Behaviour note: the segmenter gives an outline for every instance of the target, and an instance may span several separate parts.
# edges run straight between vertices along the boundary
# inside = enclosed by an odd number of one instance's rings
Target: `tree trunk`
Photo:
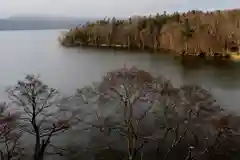
[[[41,153],[39,153],[34,156],[34,160],[44,160],[44,154],[40,152]]]

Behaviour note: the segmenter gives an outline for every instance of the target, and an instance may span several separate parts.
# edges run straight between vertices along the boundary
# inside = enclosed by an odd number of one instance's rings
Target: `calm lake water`
[[[67,95],[73,94],[77,88],[80,88],[95,81],[100,81],[102,76],[108,71],[122,67],[126,64],[128,66],[135,66],[150,72],[156,75],[163,75],[170,80],[177,86],[186,83],[198,84],[210,90],[215,96],[217,100],[222,106],[231,110],[240,112],[239,99],[240,101],[240,65],[235,63],[225,64],[212,64],[197,60],[189,60],[184,63],[170,55],[166,54],[159,54],[155,55],[151,54],[132,52],[121,51],[74,48],[67,49],[60,46],[57,39],[61,32],[60,30],[44,30],[42,31],[6,31],[0,32],[0,47],[1,51],[0,64],[0,98],[2,99],[6,98],[6,93],[4,92],[7,87],[14,84],[19,80],[23,79],[25,75],[30,73],[39,74],[44,82],[50,86],[59,89],[62,94]]]

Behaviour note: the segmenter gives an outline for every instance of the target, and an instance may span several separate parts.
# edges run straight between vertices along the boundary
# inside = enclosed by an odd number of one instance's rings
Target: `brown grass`
[[[233,45],[235,46],[239,46],[240,40],[240,12],[239,8],[234,10],[226,10],[210,12],[195,11],[195,10],[184,13],[165,14],[146,17],[133,17],[128,20],[116,20],[114,17],[112,20],[108,19],[86,24],[84,26],[70,30],[61,41],[63,45],[95,45],[97,46],[102,44],[113,45],[125,45],[129,48],[140,49],[150,49],[156,51],[158,51],[162,49],[176,52],[180,52],[184,51],[189,54],[198,54],[202,52],[208,54],[223,53]]]

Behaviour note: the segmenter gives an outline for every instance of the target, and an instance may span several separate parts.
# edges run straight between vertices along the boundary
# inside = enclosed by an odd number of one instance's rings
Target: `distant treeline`
[[[239,48],[240,32],[240,10],[236,9],[237,10],[219,10],[211,12],[206,12],[194,10],[183,13],[176,12],[172,14],[165,13],[147,16],[138,16],[132,17],[127,20],[117,20],[116,18],[100,20],[93,23],[87,23],[83,26],[72,29],[61,39],[62,44],[66,46],[86,45],[101,46],[120,46],[133,49],[139,49],[143,50],[148,49],[155,51],[158,51],[162,49],[176,52],[192,54],[210,54],[223,53],[230,49],[234,48],[235,50]]]

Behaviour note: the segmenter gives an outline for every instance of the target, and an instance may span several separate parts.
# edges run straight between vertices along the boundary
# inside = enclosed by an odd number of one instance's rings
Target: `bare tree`
[[[231,139],[233,136],[227,122],[223,121],[218,128],[212,123],[214,117],[218,123],[219,119],[224,119],[220,108],[216,105],[214,100],[209,93],[196,86],[183,86],[179,88],[174,88],[169,81],[161,77],[155,78],[146,72],[135,68],[114,71],[109,73],[97,87],[88,87],[78,90],[77,94],[71,97],[70,103],[66,102],[66,106],[75,105],[74,117],[80,122],[77,130],[80,137],[80,131],[86,131],[90,139],[89,146],[75,146],[68,148],[63,148],[57,147],[50,143],[52,137],[68,129],[70,122],[69,117],[59,121],[55,119],[56,112],[51,109],[57,108],[56,101],[56,90],[49,88],[41,83],[36,76],[28,76],[25,82],[19,82],[16,87],[8,91],[11,98],[25,113],[21,117],[21,129],[35,136],[35,143],[34,160],[42,160],[47,147],[53,147],[55,151],[60,155],[70,155],[75,158],[79,159],[79,156],[89,153],[95,155],[114,153],[115,155],[108,159],[126,159],[130,160],[149,159],[149,152],[154,153],[152,159],[161,159],[165,160],[176,159],[176,154],[180,160],[205,160],[209,158],[215,157],[218,152],[228,153],[226,148],[232,145]],[[91,142],[95,143],[93,146]]]
[[[153,126],[145,120],[153,116],[152,109],[155,105],[163,90],[169,87],[168,81],[163,80],[163,83],[158,82],[151,77],[151,75],[146,72],[133,68],[131,69],[121,70],[112,72],[107,75],[102,83],[95,89],[97,93],[98,97],[97,99],[98,107],[96,114],[96,122],[86,122],[83,118],[79,118],[80,122],[82,122],[94,128],[98,128],[104,137],[105,136],[109,137],[118,135],[122,144],[126,144],[125,148],[127,152],[127,159],[132,160],[136,159],[143,156],[143,151],[145,147],[150,141],[154,141],[153,135],[158,129],[154,130]],[[108,115],[105,115],[103,109],[107,106],[106,110],[113,110],[112,114]],[[113,148],[112,144],[105,143],[109,148]],[[82,92],[81,94],[86,101],[86,98]],[[147,126],[151,126],[148,131]],[[91,105],[93,103],[88,103]]]
[[[25,132],[29,134],[34,136],[35,142],[33,157],[34,160],[43,160],[45,152],[47,148],[50,143],[53,136],[57,135],[62,132],[67,130],[69,128],[69,124],[67,119],[58,119],[63,117],[57,117],[58,110],[56,102],[57,95],[58,95],[56,90],[49,87],[41,82],[37,76],[31,75],[27,75],[25,81],[19,81],[18,84],[8,90],[9,97],[16,105],[22,112],[20,129]]]
[[[176,159],[176,151],[179,159],[188,160],[199,159],[207,157],[210,155],[215,155],[217,150],[223,151],[223,153],[228,153],[223,148],[226,144],[228,137],[233,137],[227,128],[228,124],[224,124],[220,128],[216,128],[212,121],[214,117],[218,120],[223,117],[222,113],[222,109],[217,106],[214,99],[209,93],[197,86],[183,86],[180,88],[174,88],[169,81],[165,80],[161,77],[157,78],[153,78],[145,72],[134,68],[130,69],[125,69],[109,73],[104,79],[102,83],[94,91],[98,98],[96,98],[98,107],[95,116],[97,121],[86,121],[83,116],[77,119],[93,129],[99,129],[101,136],[97,136],[101,141],[102,150],[109,149],[114,149],[114,140],[117,145],[126,144],[123,150],[127,152],[127,158],[125,154],[125,159],[131,160],[142,159],[149,150],[155,150],[157,154],[155,158],[161,158],[165,160],[172,159]],[[91,103],[84,92],[80,92],[83,99],[89,107],[95,103]],[[105,114],[103,110],[114,110],[109,114]],[[157,141],[157,148],[152,147]],[[120,138],[116,140],[116,133]],[[228,144],[232,145],[228,139]],[[112,136],[113,142],[110,141]],[[91,111],[91,114],[95,113]]]
[[[3,160],[16,160],[20,159],[23,155],[23,148],[20,147],[20,139],[22,134],[21,133],[17,128],[17,121],[18,117],[17,114],[8,112],[7,110],[8,108],[6,103],[0,105],[0,159]]]

